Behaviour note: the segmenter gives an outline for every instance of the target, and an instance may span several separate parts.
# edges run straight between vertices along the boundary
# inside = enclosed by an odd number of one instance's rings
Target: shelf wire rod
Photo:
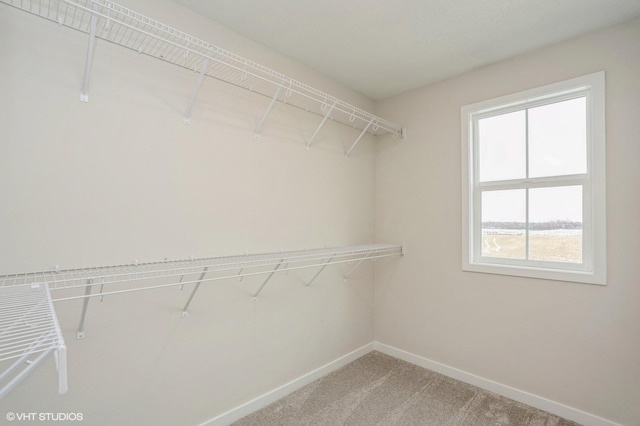
[[[100,277],[109,284],[146,279],[176,277],[174,276],[190,273],[196,273],[196,271],[185,270],[185,268],[173,268],[150,272],[146,275],[139,275],[138,278],[131,278],[131,274],[127,273],[123,274],[117,274]],[[279,262],[274,258],[263,259],[247,264],[246,258],[242,257],[223,263],[210,263],[208,266],[218,272],[233,270],[237,268],[244,263],[245,267],[255,267],[275,265]],[[321,257],[318,255],[311,257],[307,255],[298,255],[297,257],[290,254],[288,257],[289,261],[297,263],[312,261]],[[342,253],[337,255],[340,257],[351,257],[357,255],[356,253]],[[81,287],[85,287],[86,283],[74,285],[67,285],[65,289]],[[396,252],[400,248],[394,248],[391,252]]]
[[[343,277],[345,281],[349,278],[349,277],[361,264],[361,263],[369,258],[369,254],[366,254],[368,255],[363,258]]]
[[[193,107],[197,98],[198,93],[202,85],[205,74],[208,68],[210,63],[210,59],[205,59],[202,63],[195,89],[189,101],[186,112],[184,118],[184,124],[190,124],[190,118]]]
[[[16,311],[21,314],[19,317],[15,318],[13,325],[5,329],[0,332],[0,336],[4,335],[9,333],[9,331],[14,329],[20,325],[18,324],[26,324],[26,319],[35,311],[39,308],[39,300],[37,304],[33,304],[29,310],[25,312],[21,310]]]
[[[251,255],[256,260],[252,260],[245,255],[218,257],[205,257],[196,259],[155,262],[151,262],[140,264],[133,264],[119,265],[96,268],[78,268],[60,271],[56,273],[49,271],[42,272],[43,278],[40,280],[61,285],[82,280],[83,284],[63,287],[60,288],[71,288],[84,287],[86,278],[98,276],[106,280],[119,278],[131,275],[131,269],[138,271],[137,276],[141,278],[149,278],[166,275],[156,275],[171,272],[179,275],[191,272],[195,273],[198,271],[191,265],[211,266],[220,270],[224,267],[237,268],[243,264],[250,266],[267,266],[274,263],[277,258],[271,253]],[[287,258],[293,262],[312,261],[319,258],[324,254],[330,253],[334,250],[322,249],[312,249],[287,252]],[[368,246],[357,246],[348,250],[338,252],[339,257],[354,256],[369,253],[372,247]],[[373,247],[376,252],[394,252],[401,250],[401,246],[387,245],[381,245]],[[153,269],[167,264],[171,268],[159,270]],[[25,274],[11,274],[11,278],[17,275],[23,276]],[[185,264],[190,267],[181,267]]]
[[[76,338],[79,340],[85,338],[85,331],[84,327],[85,323],[86,315],[93,285],[93,278],[87,279],[87,284],[85,288],[85,292],[81,314],[80,320],[78,328],[76,332]]]
[[[134,50],[139,50],[134,46],[138,45],[140,38],[143,34],[139,29],[139,22],[136,22],[136,25],[132,28],[133,32],[135,35],[135,39],[131,42],[130,47],[130,48]],[[118,24],[120,28],[120,26],[122,25]]]
[[[253,300],[256,301],[260,293],[273,276],[275,273],[280,267],[284,261],[284,257],[277,266],[271,271],[266,279],[262,284],[257,291],[253,296]]]
[[[265,253],[248,256],[244,255],[217,257],[206,257],[194,259],[180,259],[172,261],[166,261],[119,265],[61,270],[54,272],[50,270],[39,272],[35,279],[41,282],[45,282],[58,286],[82,280],[84,288],[86,278],[97,277],[108,280],[131,275],[132,270],[136,272],[136,276],[140,278],[150,278],[166,272],[173,272],[180,275],[191,271],[195,273],[194,265],[200,265],[197,267],[209,266],[219,269],[224,267],[239,268],[241,264],[248,264],[244,266],[267,266],[274,263],[278,258],[275,253]],[[377,252],[387,251],[394,252],[401,250],[401,245],[367,245],[365,246],[355,246],[346,250],[338,248],[337,255],[341,257],[356,256],[367,253],[373,249]],[[311,261],[322,258],[322,256],[337,251],[334,249],[314,249],[293,251],[286,253],[288,259],[296,262]],[[25,276],[33,273],[10,274],[12,281],[17,274],[23,282]]]
[[[114,41],[115,43],[123,45],[128,46],[131,39],[135,33],[135,29],[126,28],[120,33],[116,32],[116,37],[114,37]],[[119,40],[116,40],[117,35],[120,35]]]
[[[175,44],[171,44],[161,43],[158,47],[155,53],[155,56],[157,56],[166,61],[170,61],[169,58],[169,53],[171,49],[176,48]]]
[[[95,44],[96,28],[98,17],[97,13],[99,5],[95,2],[93,8],[94,12],[91,16],[91,20],[85,67],[83,82],[81,90],[80,99],[83,102],[89,102],[89,93],[88,93],[93,56]]]
[[[254,133],[254,137],[258,140],[260,133],[260,131],[266,119],[278,98],[283,87],[279,85],[274,95],[263,116],[259,122],[258,123]]]
[[[5,371],[0,374],[0,381],[5,379],[18,367],[26,362],[28,365],[24,370],[30,369],[34,362],[29,362],[27,361],[29,357],[38,352],[43,352],[39,349],[45,341],[49,338],[53,331],[49,331],[51,332],[45,334],[39,339],[31,343],[24,352],[24,354],[18,359],[9,367]],[[6,386],[2,388],[0,394],[0,398],[5,395],[1,392],[5,392]],[[48,350],[52,350],[54,348],[48,347],[42,350],[46,352],[48,348]],[[12,358],[7,358],[6,360]]]
[[[37,336],[42,334],[42,330],[43,332],[51,328],[50,324],[41,324],[41,325],[29,328],[25,330],[16,331],[3,337],[0,343],[0,355],[8,348],[12,348],[16,346],[16,341],[23,340],[28,338]],[[51,320],[50,315],[46,320]]]
[[[56,23],[57,21],[59,25],[62,25],[62,19],[60,14],[60,10],[63,3],[62,2],[58,2],[57,6],[56,15]]]
[[[15,333],[5,340],[7,342],[3,344],[0,350],[0,359],[9,359],[16,356],[11,354],[22,352],[22,348],[29,346],[34,339],[37,338],[51,329],[51,325],[48,323],[46,327],[41,327],[33,332]]]
[[[104,280],[110,279],[107,284],[121,283],[146,279],[175,277],[187,273],[196,273],[188,271],[183,268],[174,268],[152,272],[147,275],[139,275],[138,278],[131,279],[129,273],[104,276],[101,278]],[[239,265],[245,263],[245,267],[256,267],[274,265],[278,263],[277,259],[271,258],[264,260],[255,261],[247,266],[245,257],[230,262],[214,264],[209,264],[210,268],[215,268],[215,271],[219,272],[237,269]],[[319,258],[319,256],[310,257],[307,255],[298,255],[297,257],[290,254],[286,257],[290,260],[288,261],[297,263],[311,261]],[[337,255],[340,257],[351,257],[359,255],[358,253],[341,253]],[[83,284],[67,285],[64,289],[83,287],[87,285],[84,282]],[[395,247],[384,252],[390,251],[393,255],[402,253],[395,253],[401,248]],[[368,252],[362,252],[363,255]],[[354,261],[359,259],[350,259]]]
[[[29,317],[29,322],[28,322],[22,318],[16,318],[16,315],[24,312],[18,308],[11,311],[6,316],[1,319],[2,324],[15,324],[15,327],[8,327],[0,332],[0,336],[8,335],[11,330],[19,326],[19,324],[23,324],[26,326],[34,326],[38,323],[37,321],[43,320],[47,318],[46,315],[47,314],[45,308],[40,308],[32,310],[28,313]],[[35,302],[40,304],[40,301]]]
[[[51,299],[49,286],[45,284],[47,297],[45,298],[49,308],[49,312],[51,319],[52,327],[55,331],[56,347],[54,354],[55,361],[58,374],[58,393],[62,394],[66,393],[68,389],[67,372],[67,352],[61,328]]]
[[[76,8],[72,8],[73,10],[72,9],[71,22],[71,26],[74,27],[75,27],[76,20],[77,14],[78,13],[80,9]],[[94,6],[93,4],[94,9],[98,6],[94,2]]]
[[[310,287],[317,278],[326,267],[327,265],[331,263],[331,262],[335,256],[336,255],[332,256],[331,256],[327,262],[323,264],[319,271],[317,271],[317,272],[308,284],[306,284],[306,287]]]
[[[182,50],[180,47],[175,46],[171,46],[168,51],[164,55],[164,59],[169,62],[176,64],[180,64],[178,63],[181,62],[181,58],[183,57]]]
[[[372,117],[367,125],[362,131],[358,137],[346,153],[344,158],[347,158],[364,135],[375,120],[375,117]]]
[[[315,138],[333,111],[337,102],[337,100],[335,100],[331,106],[325,114],[322,120],[307,143],[305,148],[309,149]],[[323,105],[327,105],[325,104],[323,103]]]
[[[14,363],[6,372],[13,372],[16,368],[25,363],[28,365],[15,376],[5,385],[0,390],[0,400],[5,396],[17,385],[34,369],[45,359],[50,355],[53,350],[53,347],[47,351],[42,353],[32,361],[28,361],[28,358],[33,354],[27,354]],[[0,380],[4,378],[0,376]]]
[[[150,286],[132,288],[120,290],[109,291],[104,293],[106,295],[120,294],[133,292],[150,290],[177,286],[177,283],[169,283],[167,284],[158,284]],[[77,300],[87,298],[96,297],[96,294],[84,294],[86,295],[62,297],[53,299],[54,302]],[[237,275],[228,275],[203,279],[202,282],[210,282],[237,278]],[[398,253],[392,253],[375,256],[371,256],[370,259],[376,259],[401,255]],[[258,271],[256,272],[244,273],[243,276],[252,276],[261,275],[274,271]],[[315,265],[302,265],[304,266],[287,267],[288,271],[303,269],[308,268]],[[345,259],[347,260],[333,261],[332,264],[337,264],[350,262],[360,260],[358,259]],[[198,282],[194,280],[194,281],[183,282],[182,284],[194,284]],[[166,277],[157,277],[160,278],[168,278]],[[284,271],[282,268],[280,271]]]
[[[182,313],[182,318],[187,317],[188,313],[187,310],[191,303],[203,280],[208,271],[208,267],[205,267],[200,276],[188,300],[183,308]]]
[[[10,348],[11,350],[0,353],[0,361],[4,361],[18,357],[21,354],[27,351],[32,352],[37,352],[49,349],[50,347],[55,345],[58,341],[57,337],[51,334],[51,325],[45,331],[46,334],[40,334],[40,336],[48,336],[45,338],[39,337],[36,344],[31,340],[15,344]]]

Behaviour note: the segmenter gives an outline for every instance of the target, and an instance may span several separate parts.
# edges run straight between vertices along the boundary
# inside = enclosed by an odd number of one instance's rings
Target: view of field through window
[[[579,97],[574,99],[566,100],[492,116],[478,120],[479,173],[478,178],[481,183],[507,182],[501,190],[486,186],[480,191],[482,236],[481,255],[485,257],[571,263],[582,263],[583,199],[583,185],[568,185],[563,177],[586,173],[586,98]],[[555,180],[535,187],[516,181],[549,177]]]
[[[554,262],[577,263],[582,263],[582,224],[574,222],[565,222],[530,224],[529,237],[529,254],[528,259]],[[526,232],[524,223],[504,223],[495,222],[482,224],[482,256],[490,257],[516,259],[526,259]]]

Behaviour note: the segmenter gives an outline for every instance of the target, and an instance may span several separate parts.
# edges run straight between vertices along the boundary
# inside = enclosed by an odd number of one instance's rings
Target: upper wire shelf
[[[394,137],[404,136],[404,131],[400,126],[292,78],[190,35],[110,1],[102,0],[0,0],[5,3],[58,23],[130,49],[246,89],[325,117],[323,121],[330,119],[374,135],[391,133]],[[186,123],[196,97],[195,93],[185,116]],[[91,59],[87,61],[89,69]]]

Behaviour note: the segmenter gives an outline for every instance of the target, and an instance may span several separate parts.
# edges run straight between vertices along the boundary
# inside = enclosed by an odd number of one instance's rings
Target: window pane
[[[539,177],[585,173],[587,169],[586,153],[586,98],[583,97],[529,109],[528,125],[529,137],[529,177]]]
[[[481,198],[482,206],[482,242],[481,255],[490,257],[525,259],[526,199],[526,193],[524,189],[516,190],[484,191]]]
[[[568,187],[538,188],[529,190],[529,259],[534,260],[574,263],[582,263],[582,186],[566,186]]]
[[[479,178],[480,182],[526,178],[526,136],[525,111],[514,112],[478,120]]]

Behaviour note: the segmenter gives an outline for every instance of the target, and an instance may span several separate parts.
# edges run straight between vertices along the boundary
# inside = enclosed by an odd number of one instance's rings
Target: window
[[[463,270],[606,285],[604,81],[604,71],[539,88],[462,107],[463,201]]]

